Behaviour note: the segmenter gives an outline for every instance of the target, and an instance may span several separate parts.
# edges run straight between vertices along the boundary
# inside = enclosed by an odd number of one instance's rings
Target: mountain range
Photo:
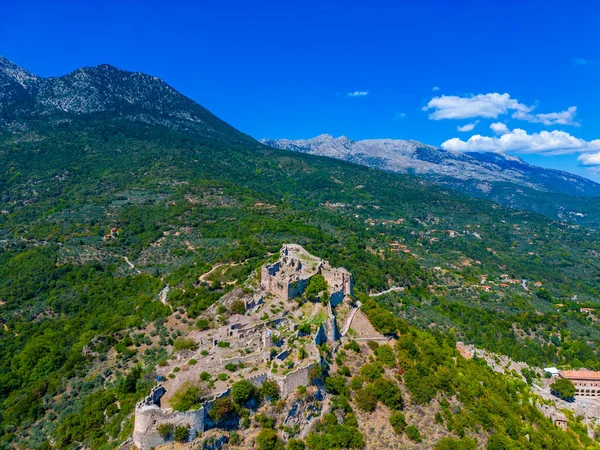
[[[512,208],[532,211],[563,220],[594,227],[600,225],[600,184],[574,174],[530,165],[517,157],[493,153],[464,153],[445,150],[415,141],[384,139],[371,139],[356,141],[343,137],[335,138],[326,134],[308,140],[262,139],[261,144],[285,150],[335,158],[385,171],[416,175],[475,198],[485,198]],[[211,140],[220,140],[258,147],[259,143],[226,123],[192,100],[178,92],[159,78],[136,72],[128,72],[106,64],[78,69],[64,76],[44,78],[31,73],[0,55],[0,130],[23,133],[42,127],[63,126],[68,123],[92,119],[112,122],[120,120],[164,126],[176,131],[193,134]]]
[[[306,449],[315,450],[342,448],[460,448],[579,449],[593,446],[584,423],[570,415],[568,431],[561,430],[534,406],[541,403],[532,384],[543,386],[538,366],[599,369],[600,331],[590,310],[598,309],[600,265],[600,231],[460,194],[427,173],[395,173],[333,158],[267,146],[240,132],[158,78],[105,65],[80,69],[59,78],[41,78],[2,58],[0,72],[0,449],[126,449],[134,426],[134,407],[157,384],[157,367],[178,364],[167,378],[184,381],[189,366],[202,363],[188,352],[208,352],[213,345],[194,341],[198,331],[229,325],[235,308],[224,297],[237,291],[248,295],[260,269],[287,243],[294,243],[352,274],[356,296],[366,317],[360,328],[388,335],[390,345],[321,345],[318,351],[326,363],[314,373],[315,385],[272,404],[224,405],[232,420],[180,446],[217,448],[229,439],[230,448],[242,439],[248,448],[302,448],[300,432],[306,431]],[[414,142],[403,151],[420,155],[423,165],[448,167],[447,180],[459,180],[456,166],[486,174],[494,188],[518,189],[534,198],[595,199],[554,192],[541,175],[525,177],[522,162],[506,159],[505,164],[517,167],[502,175],[498,161],[478,161],[473,155],[450,154]],[[348,304],[318,315],[308,299],[257,305],[265,320],[286,310],[312,332],[334,311],[341,320],[351,312]],[[456,348],[457,340],[528,363],[533,370],[496,374],[482,358],[463,359]],[[199,389],[181,393],[195,405],[207,382],[227,385],[250,369],[241,364],[218,366],[218,377],[192,380]],[[302,357],[280,355],[283,360],[269,361],[272,373],[292,372]],[[185,429],[163,430],[168,446]],[[300,329],[273,327],[273,332],[299,337]]]
[[[586,178],[567,172],[530,165],[516,156],[487,152],[461,152],[446,150],[411,140],[378,139],[352,140],[344,136],[337,138],[324,134],[311,139],[292,140],[288,139],[260,139],[263,144],[286,150],[335,158],[387,171],[421,176],[474,197],[486,198],[516,209],[525,209],[561,219],[587,224],[596,223],[598,201],[595,197],[600,196],[600,184]]]

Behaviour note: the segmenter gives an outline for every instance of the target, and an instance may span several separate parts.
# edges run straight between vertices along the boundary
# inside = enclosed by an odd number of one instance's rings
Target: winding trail
[[[198,280],[202,282],[206,281],[206,277],[207,277],[220,267],[221,267],[226,264],[223,263],[218,263],[212,267],[211,270],[201,275]]]
[[[135,267],[133,263],[129,260],[127,256],[124,257],[124,258],[127,264],[134,270],[135,270],[138,274],[142,272],[141,271]]]
[[[228,266],[232,267],[240,265],[243,265],[246,261],[238,263],[218,263],[213,266],[210,271],[207,272],[201,275],[198,279],[201,282],[207,282],[206,278],[209,276],[216,270],[220,267],[224,266]],[[235,284],[235,280],[234,282],[227,282],[227,284]]]
[[[387,293],[399,291],[404,291],[404,287],[394,286],[384,291],[372,294],[370,294],[370,297],[375,297],[387,294]]]
[[[341,332],[341,337],[345,336],[348,332],[350,328],[352,321],[353,320],[355,315],[358,311],[362,305],[360,301],[357,302],[357,307],[352,310],[349,315],[343,328]]]

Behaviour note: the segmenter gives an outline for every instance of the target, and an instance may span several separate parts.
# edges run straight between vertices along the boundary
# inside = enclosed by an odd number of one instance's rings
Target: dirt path
[[[350,328],[353,318],[360,308],[362,306],[360,301],[357,302],[357,307],[355,308],[351,311],[341,332],[341,335],[344,336],[346,335]]]
[[[394,286],[384,291],[376,293],[370,295],[371,297],[375,297],[387,294],[388,293],[398,291],[403,291],[404,289],[404,287]]]
[[[240,265],[243,265],[246,261],[239,263],[218,263],[213,266],[210,271],[207,272],[201,275],[198,280],[201,282],[207,282],[206,278],[219,268],[223,266],[228,266],[232,267]],[[235,284],[236,280],[232,282],[227,282],[227,284]]]
[[[226,264],[223,263],[218,263],[212,267],[211,270],[203,274],[199,277],[199,281],[204,282],[205,282],[207,277],[209,276],[216,270]]]
[[[141,271],[135,267],[133,263],[129,260],[127,256],[124,257],[126,263],[134,270],[138,273],[141,273]]]

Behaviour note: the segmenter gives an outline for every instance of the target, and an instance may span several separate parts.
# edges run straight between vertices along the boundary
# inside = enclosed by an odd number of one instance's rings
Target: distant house
[[[558,375],[560,371],[555,367],[548,367],[543,369],[544,373],[548,373],[552,376],[554,376]]]
[[[561,413],[556,412],[551,414],[551,419],[554,424],[560,428],[565,431],[567,430],[567,420],[565,415]]]
[[[535,282],[534,285],[537,287],[541,287],[542,285],[542,283],[538,281],[539,282]]]
[[[595,310],[591,308],[580,308],[580,312],[588,314],[592,314]]]

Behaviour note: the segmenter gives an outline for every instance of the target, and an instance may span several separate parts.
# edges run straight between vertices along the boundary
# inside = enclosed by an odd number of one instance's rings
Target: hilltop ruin
[[[167,440],[158,432],[157,427],[162,424],[188,427],[190,440],[208,429],[215,427],[208,414],[215,400],[229,395],[231,383],[244,379],[259,387],[268,379],[277,383],[282,399],[311,383],[311,371],[323,363],[318,346],[326,342],[333,347],[340,338],[334,308],[344,300],[352,301],[353,289],[352,275],[343,268],[332,268],[329,263],[308,253],[302,246],[287,243],[281,249],[279,258],[275,263],[263,265],[260,270],[260,280],[247,295],[241,288],[220,299],[222,304],[233,301],[243,302],[245,314],[232,314],[225,322],[217,314],[214,319],[220,326],[204,331],[193,331],[187,336],[199,346],[196,351],[181,352],[162,367],[157,367],[157,372],[164,381],[153,389],[150,395],[136,405],[133,441],[140,450],[145,450],[165,444]],[[198,409],[182,412],[173,410],[169,402],[172,395],[186,382],[198,383],[201,373],[208,373],[214,381],[204,403]],[[312,277],[321,274],[327,283],[326,305],[318,298],[302,303],[293,300],[303,295]]]

